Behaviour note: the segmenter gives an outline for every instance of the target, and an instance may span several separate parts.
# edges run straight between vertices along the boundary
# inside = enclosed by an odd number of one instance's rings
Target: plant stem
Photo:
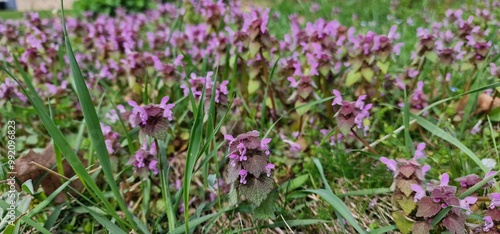
[[[367,142],[363,139],[359,137],[355,131],[351,128],[351,133],[353,133],[353,134],[357,140],[358,140],[371,152],[377,155],[378,155],[380,154],[367,143],[369,142]]]

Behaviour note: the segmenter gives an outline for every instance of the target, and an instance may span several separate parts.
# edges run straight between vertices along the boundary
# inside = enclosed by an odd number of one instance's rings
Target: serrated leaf
[[[392,213],[392,216],[396,225],[401,233],[404,234],[410,234],[413,229],[413,227],[414,223],[408,219],[407,218],[404,213],[403,211],[397,211]]]
[[[398,171],[404,176],[407,178],[410,178],[415,172],[415,166],[410,164],[411,165],[401,166]]]
[[[353,70],[347,74],[346,81],[346,86],[349,87],[356,83],[360,80],[362,76],[360,72],[357,72]]]
[[[423,197],[418,203],[418,209],[416,215],[418,217],[431,217],[437,214],[441,209],[441,205],[437,203],[434,202],[431,198],[426,196],[427,197]]]
[[[396,187],[400,189],[406,196],[406,197],[410,196],[413,191],[411,188],[411,185],[414,184],[419,184],[414,180],[410,180],[398,179],[396,183]]]
[[[235,183],[231,184],[230,192],[228,193],[229,201],[229,206],[235,206],[238,202],[238,194],[236,189],[234,185],[234,184]]]
[[[267,197],[259,206],[254,209],[253,216],[254,218],[263,220],[264,219],[270,219],[274,220],[276,218],[274,213],[275,209],[276,200],[277,200],[279,194],[277,189],[275,189],[269,193]]]
[[[397,201],[398,204],[405,213],[406,215],[410,215],[416,207],[417,205],[414,201],[413,197],[407,197],[401,196],[399,200],[398,198]]]
[[[500,210],[499,210],[495,208],[496,209],[489,209],[485,212],[485,216],[489,216],[491,217],[493,221],[500,221]]]
[[[445,227],[453,234],[466,234],[465,225],[464,227],[465,221],[465,217],[462,215],[451,214],[444,218],[442,222]]]
[[[374,74],[374,70],[373,72],[372,68],[371,68],[366,67],[361,69],[361,73],[365,80],[368,80],[366,81],[371,82],[373,80]]]
[[[337,124],[342,134],[348,134],[351,130],[351,129],[354,125],[354,117],[346,118],[343,115],[339,114],[336,119],[337,119]]]
[[[258,207],[267,197],[270,192],[274,189],[274,185],[275,181],[271,178],[266,176],[262,176],[258,178],[251,178],[247,180],[247,184],[240,184],[238,187],[238,192],[243,195],[251,202],[254,207]]]
[[[248,156],[248,157],[246,161],[242,161],[241,164],[242,164],[244,169],[254,176],[258,178],[262,175],[261,174],[265,172],[265,168],[268,163],[268,156],[262,154],[256,153],[252,156]]]

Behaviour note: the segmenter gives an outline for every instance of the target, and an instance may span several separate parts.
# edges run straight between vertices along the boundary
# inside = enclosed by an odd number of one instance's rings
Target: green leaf
[[[33,195],[34,193],[34,191],[32,181],[33,180],[29,179],[23,183],[22,186],[22,190],[29,194]]]
[[[496,108],[492,110],[488,115],[491,121],[494,122],[500,122],[500,108]]]
[[[401,233],[404,234],[408,234],[412,232],[414,223],[407,219],[403,211],[397,211],[392,213],[392,216],[396,225]]]
[[[237,189],[240,195],[243,195],[251,202],[254,207],[260,206],[262,202],[266,199],[269,193],[274,189],[274,185],[275,181],[270,177],[265,176],[267,175],[263,175],[258,178],[254,178],[248,179],[247,183],[238,185]]]
[[[256,92],[260,87],[260,82],[258,80],[254,79],[249,79],[248,82],[248,90],[249,94],[252,94]]]
[[[364,78],[369,82],[371,82],[372,81],[374,76],[374,72],[371,68],[367,67],[365,67],[361,69],[361,73]]]
[[[414,201],[413,197],[409,197],[401,196],[400,199],[397,199],[397,202],[402,209],[405,213],[406,215],[410,215],[412,212],[416,207],[417,206],[415,202]]]
[[[309,111],[312,106],[307,106],[303,108],[298,109],[297,107],[298,107],[303,105],[307,103],[305,103],[299,100],[298,99],[295,103],[295,109],[298,115],[301,116]]]
[[[307,174],[305,174],[297,177],[284,183],[280,185],[280,188],[283,192],[288,191],[292,191],[304,185],[309,179],[309,175]]]
[[[383,74],[387,74],[389,68],[390,62],[391,61],[386,61],[385,63],[380,61],[377,61],[377,65],[380,70],[381,70]]]
[[[347,74],[346,81],[346,86],[349,87],[356,83],[360,80],[362,76],[360,72],[352,71],[351,71]]]
[[[273,191],[268,194],[266,198],[262,201],[260,205],[254,209],[253,213],[253,217],[260,220],[269,219],[275,220],[276,218],[274,213],[275,211],[276,199],[277,201],[279,193],[277,189],[274,189]]]

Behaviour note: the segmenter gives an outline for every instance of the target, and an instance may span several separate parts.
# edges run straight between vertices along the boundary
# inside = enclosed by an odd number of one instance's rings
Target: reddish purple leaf
[[[415,171],[416,167],[410,164],[409,165],[401,166],[399,167],[399,171],[404,177],[409,178],[415,173]]]
[[[416,215],[418,217],[431,217],[437,214],[441,209],[442,208],[440,204],[439,203],[435,203],[431,198],[426,196],[427,197],[423,197],[418,203],[418,207]]]
[[[464,227],[465,221],[465,217],[462,215],[451,214],[444,218],[442,222],[445,227],[453,234],[466,234],[465,225]]]
[[[492,220],[495,221],[500,221],[500,210],[499,210],[496,208],[492,209],[488,209],[485,213],[485,216],[491,216]]]

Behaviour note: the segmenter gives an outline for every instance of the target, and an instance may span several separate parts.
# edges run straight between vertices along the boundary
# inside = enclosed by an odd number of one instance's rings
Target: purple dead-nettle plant
[[[212,72],[207,72],[206,77],[199,77],[195,75],[197,74],[192,73],[189,80],[191,91],[195,99],[199,101],[201,97],[203,92],[203,88],[205,87],[205,93],[204,100],[206,104],[210,102],[215,83],[212,79],[212,76],[215,74]],[[228,104],[228,91],[227,86],[229,82],[226,80],[223,81],[218,83],[215,89],[215,95],[214,99],[215,103],[220,104]],[[184,83],[181,87],[184,93],[184,96],[188,96],[190,91],[189,86]],[[204,106],[208,108],[209,104]]]
[[[129,116],[130,116],[130,112],[127,111],[123,105],[120,104],[115,107],[118,109],[119,113],[117,113],[115,109],[111,109],[108,113],[105,114],[106,119],[108,119],[110,123],[114,123],[118,121],[120,118],[121,117],[124,121],[128,120]]]
[[[424,82],[419,80],[414,91],[410,97],[409,96],[410,112],[415,113],[423,109],[428,106],[428,98],[426,94],[424,92]],[[400,107],[404,107],[404,103],[400,103],[399,105]],[[424,116],[428,114],[427,110],[426,112],[423,113]]]
[[[6,78],[4,82],[5,83],[0,84],[0,100],[10,101],[12,102],[16,99],[22,103],[26,103],[28,100],[26,96],[20,92],[18,87],[18,83],[14,81],[9,78]]]
[[[416,160],[427,157],[425,155],[424,149],[426,148],[426,144],[422,142],[422,143],[417,144],[416,149],[414,155],[414,159]]]
[[[489,223],[493,223],[494,225],[494,229],[496,229],[496,227],[500,222],[500,193],[491,193],[487,195],[490,201],[490,205],[488,207],[486,212],[485,213],[485,217],[490,217]],[[486,224],[486,219],[485,222]]]
[[[292,153],[297,153],[301,151],[302,150],[302,146],[298,143],[292,139],[291,139],[286,136],[282,134],[280,134],[280,136],[283,142],[289,145],[289,148]],[[292,134],[292,137],[296,139],[297,139],[298,135],[298,131],[297,134]]]
[[[290,87],[295,88],[295,89],[287,101],[290,102],[294,102],[296,107],[303,105],[312,100],[315,99],[317,100],[320,99],[315,91],[318,87],[317,86],[310,76],[300,75],[298,81],[293,77],[288,77],[288,81],[290,82]],[[306,112],[308,108],[297,109],[297,113],[301,115]]]
[[[333,146],[334,146],[343,142],[343,140],[344,136],[340,133],[338,133],[338,134],[330,136],[330,145]],[[322,137],[327,137],[329,133],[332,130],[326,129],[321,129],[320,132],[322,135]]]
[[[224,138],[229,141],[229,166],[227,178],[227,182],[231,185],[231,189],[230,196],[235,198],[230,202],[234,205],[242,194],[251,202],[254,207],[258,207],[267,197],[274,188],[275,181],[271,176],[271,172],[276,166],[269,162],[270,149],[268,145],[272,139],[269,138],[259,139],[259,132],[255,130],[234,137],[230,135],[225,135]]]
[[[144,106],[139,106],[135,101],[131,100],[127,103],[134,108],[133,109],[129,117],[129,121],[132,127],[139,126],[142,132],[151,137],[161,140],[165,140],[168,134],[169,121],[172,121],[173,117],[172,110],[171,110],[174,106],[174,104],[167,104],[169,100],[168,96],[162,97],[161,104],[151,104]]]
[[[482,178],[475,174],[470,174],[466,176],[464,176],[456,179],[454,180],[460,183],[460,187],[458,192],[461,193],[465,192],[468,189],[472,187],[483,180],[484,178]],[[484,189],[488,188],[492,186],[493,182],[486,183],[482,188],[480,188],[484,190],[478,190],[473,194],[476,196],[485,194],[486,191]],[[491,173],[486,174],[485,178],[488,177],[495,173],[495,171],[489,172]]]
[[[490,63],[490,71],[491,75],[497,78],[500,78],[500,66],[496,66],[495,63]]]
[[[103,124],[102,122],[101,125],[101,130],[102,130],[105,141],[106,147],[110,155],[114,154],[121,148],[119,140],[119,135],[117,132],[113,131],[111,127]]]
[[[342,134],[346,134],[350,132],[355,125],[358,129],[363,130],[365,134],[369,131],[369,122],[370,112],[369,112],[373,105],[371,104],[365,104],[366,95],[359,96],[356,102],[350,102],[343,100],[341,93],[335,89],[333,91],[335,98],[332,103],[333,106],[340,106],[340,111],[336,114],[337,124]]]
[[[127,164],[133,165],[135,171],[138,175],[143,176],[148,176],[150,171],[155,175],[159,173],[158,164],[156,144],[154,140],[149,147],[148,140],[145,140],[143,144],[139,150],[135,154],[135,155],[130,158]]]

